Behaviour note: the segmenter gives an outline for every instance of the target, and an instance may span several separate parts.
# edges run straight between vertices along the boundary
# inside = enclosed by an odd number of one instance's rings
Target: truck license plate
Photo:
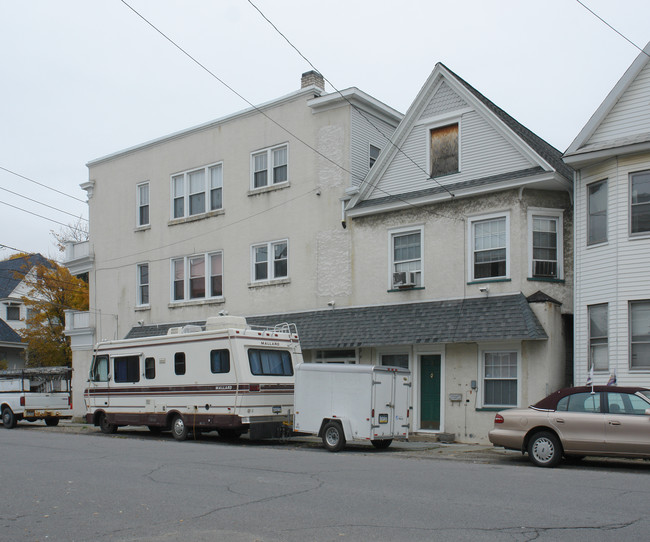
[[[382,424],[387,424],[388,422],[388,414],[379,414],[379,423]]]

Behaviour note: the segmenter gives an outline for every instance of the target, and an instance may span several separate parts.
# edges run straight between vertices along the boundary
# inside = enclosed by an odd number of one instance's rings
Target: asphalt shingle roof
[[[6,260],[0,262],[0,299],[7,298],[15,289],[22,280],[25,273],[36,265],[43,264],[47,264],[47,259],[37,253],[23,257]]]
[[[21,339],[20,335],[7,324],[4,320],[0,319],[0,342],[5,343],[21,343]]]
[[[376,346],[514,340],[541,340],[549,338],[522,293],[513,295],[365,307],[332,309],[261,316],[246,317],[249,324],[270,326],[285,322],[296,324],[303,349],[332,348],[350,348]],[[181,325],[177,323],[152,326],[137,326],[130,331],[127,338],[165,334],[169,327]]]

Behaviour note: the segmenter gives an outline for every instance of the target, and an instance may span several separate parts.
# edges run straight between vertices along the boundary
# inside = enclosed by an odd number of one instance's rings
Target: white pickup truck
[[[48,426],[58,425],[60,419],[68,419],[72,417],[71,373],[73,369],[66,367],[44,367],[7,370],[0,371],[0,412],[4,427],[10,429],[15,427],[18,421],[22,419],[32,422],[42,418]]]

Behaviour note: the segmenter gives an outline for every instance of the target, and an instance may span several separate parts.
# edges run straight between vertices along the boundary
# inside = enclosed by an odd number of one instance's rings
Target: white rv
[[[170,329],[166,335],[140,339],[126,339],[99,343],[96,348],[84,397],[87,422],[98,425],[103,433],[114,433],[120,425],[146,425],[153,433],[169,429],[177,440],[184,440],[191,429],[194,433],[216,430],[223,436],[236,437],[247,431],[253,439],[280,436],[280,431],[290,423],[294,400],[294,366],[303,360],[295,325],[283,324],[274,328],[254,328],[247,325],[245,318],[230,316],[209,317],[204,330],[197,325]]]

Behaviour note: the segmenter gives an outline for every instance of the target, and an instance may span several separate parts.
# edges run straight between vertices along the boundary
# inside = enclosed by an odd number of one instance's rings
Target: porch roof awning
[[[341,308],[263,316],[248,317],[247,322],[256,325],[274,325],[284,322],[296,324],[303,349],[351,348],[394,345],[504,341],[511,340],[543,340],[549,338],[522,293],[503,296],[349,308]]]

